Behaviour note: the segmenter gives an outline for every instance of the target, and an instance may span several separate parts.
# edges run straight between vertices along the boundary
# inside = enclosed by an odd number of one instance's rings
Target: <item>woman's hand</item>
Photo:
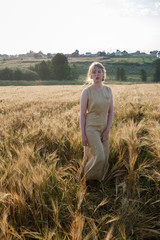
[[[107,141],[109,136],[109,132],[105,131],[104,131],[101,137],[101,141],[103,142]]]
[[[86,136],[82,136],[82,145],[84,146],[88,146],[88,141]]]

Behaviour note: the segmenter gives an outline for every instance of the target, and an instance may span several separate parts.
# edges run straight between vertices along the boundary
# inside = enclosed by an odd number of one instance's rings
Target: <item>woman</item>
[[[107,86],[102,83],[106,77],[106,72],[104,67],[101,63],[95,62],[89,67],[88,74],[88,79],[93,82],[91,85],[83,90],[81,97],[81,106],[80,117],[81,133],[82,143],[84,147],[84,154],[82,167],[81,172],[81,177],[87,180],[96,180],[103,181],[107,172],[109,165],[108,161],[109,155],[109,132],[112,124],[113,114],[113,100],[112,93],[111,89]]]

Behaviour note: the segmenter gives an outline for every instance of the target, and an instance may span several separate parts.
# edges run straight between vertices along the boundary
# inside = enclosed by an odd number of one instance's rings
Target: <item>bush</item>
[[[19,69],[17,68],[13,73],[13,80],[22,80],[23,78],[23,72]]]
[[[76,65],[74,63],[73,66],[71,68],[71,78],[72,80],[77,79],[78,79],[79,76]]]
[[[160,82],[160,59],[158,59],[154,61],[153,64],[153,82]]]
[[[143,69],[141,69],[139,75],[140,73],[140,77],[141,81],[146,82],[147,80],[147,75],[145,70]]]
[[[40,78],[40,79],[45,80],[51,79],[50,78],[50,72],[49,63],[47,63],[44,61],[43,60],[40,64],[36,64],[35,69],[35,70],[38,74]],[[50,62],[49,60],[48,62]]]
[[[120,67],[117,67],[116,74],[116,80],[121,81],[126,81],[127,80],[124,68]]]
[[[5,69],[0,70],[0,80],[12,80],[13,78],[13,70],[12,70],[8,68],[3,68]]]
[[[0,80],[35,80],[39,79],[39,75],[34,71],[28,70],[23,71],[17,68],[18,69],[13,70],[8,68],[3,68],[5,69],[0,70]]]
[[[34,71],[30,70],[27,70],[23,72],[23,78],[20,80],[38,80],[39,79],[39,75]]]

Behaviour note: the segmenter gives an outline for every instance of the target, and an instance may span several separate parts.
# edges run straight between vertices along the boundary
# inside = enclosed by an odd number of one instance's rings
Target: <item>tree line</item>
[[[153,67],[152,82],[156,83],[159,82],[160,82],[160,59],[156,59],[153,63]],[[125,71],[123,67],[117,67],[115,74],[115,79],[118,81],[127,81],[127,77]],[[146,71],[142,68],[141,70],[140,68],[139,74],[140,80],[143,82],[147,82],[147,75]]]
[[[47,61],[43,61],[40,63],[31,68],[31,70],[35,71],[40,77],[40,79],[45,80],[71,80],[76,79],[78,78],[78,74],[77,69],[75,64],[72,65],[74,66],[70,66],[67,58],[65,55],[57,53],[52,59],[52,60]]]
[[[5,68],[0,70],[0,80],[28,80],[26,81],[34,80],[38,80],[39,78],[38,74],[34,71],[28,70],[29,69],[25,70],[22,70],[18,68],[14,69],[11,69],[7,67]]]
[[[37,64],[33,67],[29,67],[31,68],[25,71],[18,68],[14,69],[6,68],[0,70],[0,80],[39,80],[37,79],[46,80],[71,80],[76,79],[78,78],[78,74],[77,69],[75,63],[71,66],[70,66],[67,58],[65,55],[58,53],[52,59],[47,61],[43,61]]]
[[[78,67],[74,64],[70,65],[67,58],[65,55],[58,53],[52,59],[47,61],[43,61],[37,64],[29,69],[23,70],[18,68],[14,69],[6,68],[0,70],[0,80],[25,80],[29,81],[36,80],[59,80],[57,81],[66,80],[74,80],[78,79],[80,70],[80,66]],[[160,59],[156,59],[153,63],[152,83],[153,82],[160,82]],[[115,71],[115,80],[120,81],[127,81],[127,76],[125,71],[123,67],[118,67]],[[142,68],[139,72],[139,77],[142,82],[147,82],[147,76],[148,78],[146,71]]]

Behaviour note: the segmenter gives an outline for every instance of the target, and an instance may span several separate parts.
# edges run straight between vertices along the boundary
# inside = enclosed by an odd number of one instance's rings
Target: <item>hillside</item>
[[[98,57],[72,58],[67,59],[72,67],[73,63],[76,67],[77,71],[79,75],[79,80],[65,81],[58,84],[83,84],[85,80],[87,73],[89,65],[94,61],[99,61],[103,63],[107,71],[107,81],[115,81],[115,74],[118,67],[123,68],[125,71],[127,77],[127,81],[130,82],[140,82],[140,76],[139,74],[141,69],[145,70],[147,74],[147,81],[150,82],[152,77],[153,66],[152,63],[157,58],[152,56],[146,55],[142,56],[138,56],[122,57],[116,57],[107,59],[102,57]],[[38,60],[32,59],[26,59],[24,60],[10,60],[0,61],[0,69],[6,68],[7,67],[13,69],[20,68],[18,69],[25,70],[30,69],[30,68],[35,66],[35,64],[39,63],[43,60],[48,62],[48,59],[36,59]],[[41,82],[37,81],[31,82],[27,82],[23,81],[20,85],[26,85],[53,84],[57,84],[57,82],[55,81],[43,81]],[[1,80],[0,85],[8,85],[12,84],[15,85],[19,85],[20,82],[12,81],[13,82],[5,81],[5,82]]]

